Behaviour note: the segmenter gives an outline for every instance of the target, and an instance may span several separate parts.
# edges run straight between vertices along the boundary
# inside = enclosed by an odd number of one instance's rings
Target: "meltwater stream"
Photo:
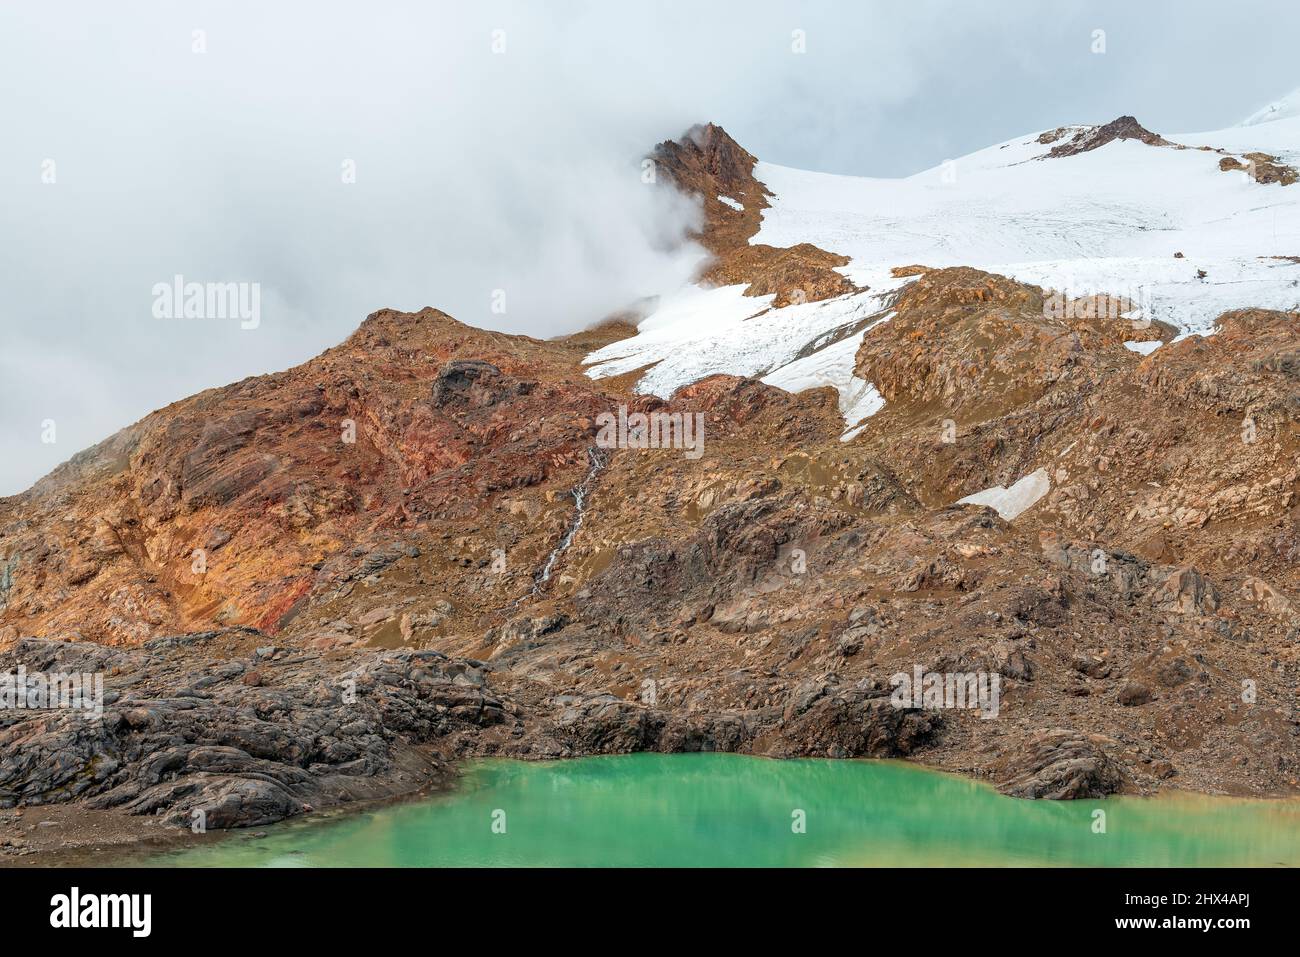
[[[588,450],[588,470],[583,479],[572,491],[575,504],[575,512],[561,539],[549,555],[535,578],[532,591],[534,595],[539,594],[550,579],[554,565],[558,559],[569,547],[584,521],[587,498],[596,479],[606,465],[611,454],[608,450],[594,447]]]
[[[1239,800],[1188,795],[1067,802],[1027,801],[1004,797],[983,784],[897,762],[833,760],[780,761],[723,754],[638,754],[545,762],[485,761],[471,763],[456,790],[422,800],[313,821],[307,820],[266,828],[262,837],[244,833],[149,858],[143,863],[176,866],[943,866],[979,865],[1130,866],[1268,866],[1300,864],[1300,802]],[[1098,830],[1097,810],[1104,811],[1104,833]]]

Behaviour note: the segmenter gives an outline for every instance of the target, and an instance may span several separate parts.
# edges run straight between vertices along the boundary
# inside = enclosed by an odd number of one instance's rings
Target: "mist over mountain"
[[[580,2],[397,5],[360,16],[352,4],[314,4],[309,15],[254,3],[138,3],[120,11],[97,3],[4,5],[0,12],[0,77],[23,93],[0,104],[8,147],[0,157],[0,309],[6,319],[0,360],[0,493],[17,492],[62,460],[179,395],[300,362],[339,340],[374,308],[438,306],[473,324],[544,336],[573,330],[640,297],[675,290],[694,267],[694,250],[679,245],[698,212],[689,203],[643,187],[640,162],[647,144],[674,137],[700,118],[717,119],[768,162],[847,174],[904,175],[1030,129],[1136,113],[1156,129],[1217,129],[1293,85],[1286,46],[1296,13],[1260,5],[1169,4],[1004,4],[998,17],[984,17],[964,4],[800,5],[765,3],[659,4],[653,11]],[[260,283],[263,315],[258,327],[154,319],[150,289],[180,274],[194,281]],[[1204,62],[1216,62],[1234,81],[1223,84]]]

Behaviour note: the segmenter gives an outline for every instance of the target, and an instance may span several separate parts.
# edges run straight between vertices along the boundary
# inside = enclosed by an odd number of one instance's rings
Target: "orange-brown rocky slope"
[[[633,331],[619,322],[551,342],[472,329],[437,311],[373,313],[347,342],[296,368],[199,394],[163,409],[68,462],[24,494],[0,501],[0,666],[103,672],[108,692],[99,724],[65,712],[9,712],[0,724],[0,804],[76,802],[184,822],[203,809],[214,827],[261,823],[340,801],[412,789],[459,755],[564,756],[636,750],[731,750],[779,756],[902,756],[988,778],[1016,796],[1066,798],[1181,786],[1212,792],[1295,793],[1299,771],[1300,439],[1300,355],[1294,315],[1254,310],[1225,315],[1218,335],[1183,339],[1142,358],[1122,343],[1149,334],[1120,320],[1063,317],[1038,288],[968,268],[921,270],[859,347],[856,369],[888,402],[848,444],[832,389],[790,394],[753,380],[716,375],[680,390],[669,402],[628,393],[626,380],[591,381],[580,365],[589,350]],[[771,291],[819,288],[835,261],[828,253],[747,246],[766,196],[749,155],[712,125],[655,152],[672,182],[705,195],[713,275]],[[999,716],[893,707],[889,676],[914,669],[998,674],[1003,689]],[[704,413],[704,452],[595,448],[600,416],[625,404],[638,410]],[[1051,490],[1014,521],[957,499],[1043,470]]]

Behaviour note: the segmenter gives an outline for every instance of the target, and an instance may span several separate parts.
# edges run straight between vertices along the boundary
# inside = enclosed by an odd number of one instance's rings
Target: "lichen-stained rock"
[[[844,689],[826,687],[787,706],[779,724],[758,738],[755,744],[755,752],[778,757],[897,757],[910,755],[924,746],[942,722],[938,713],[896,707],[888,697],[854,688]]]
[[[1237,435],[1240,444],[1247,444],[1287,424],[1293,432],[1300,417],[1300,346],[1296,340],[1296,327],[1300,314],[1267,310],[1234,310],[1220,316],[1215,336],[1189,337],[1164,347],[1137,369],[1137,379],[1143,386],[1170,400],[1198,407],[1219,416],[1232,416],[1239,432],[1248,417],[1256,429],[1256,435]]]
[[[560,697],[553,704],[558,713],[544,725],[540,733],[543,741],[552,743],[564,756],[627,753],[643,751],[688,752],[711,751],[739,751],[747,738],[744,720],[740,716],[700,713],[682,716],[608,695],[598,695],[586,698]]]
[[[1102,797],[1119,791],[1123,783],[1121,769],[1104,749],[1108,742],[1102,736],[1082,734],[1066,730],[1044,730],[1034,735],[997,765],[995,772],[999,790],[1011,796],[1034,799],[1078,799]]]
[[[431,398],[435,406],[444,406],[460,403],[477,408],[489,406],[509,397],[526,395],[536,387],[536,382],[522,381],[504,376],[497,367],[485,361],[460,359],[450,361],[440,369],[432,387]]]
[[[14,582],[14,575],[19,562],[19,555],[12,555],[0,560],[0,613],[3,613],[8,605]]]
[[[966,267],[927,271],[899,294],[891,320],[868,330],[856,355],[856,375],[874,384],[888,402],[941,402],[952,416],[986,415],[1031,402],[1062,382],[1087,384],[1107,358],[1119,362],[1123,343],[1101,320],[1058,316],[1045,305],[1043,290],[999,276]]]
[[[1242,585],[1241,592],[1242,597],[1271,614],[1283,619],[1287,619],[1294,615],[1294,604],[1265,581],[1252,577],[1245,580]]]
[[[1220,596],[1216,588],[1195,568],[1187,567],[1171,571],[1159,577],[1153,601],[1156,606],[1183,614],[1210,614],[1219,608]]]

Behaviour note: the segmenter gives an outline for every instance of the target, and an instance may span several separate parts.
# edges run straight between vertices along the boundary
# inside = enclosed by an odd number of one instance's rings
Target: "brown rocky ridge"
[[[1074,131],[1064,128],[1054,131],[1055,135],[1044,134],[1038,141],[1042,143],[1059,143],[1046,155],[1051,158],[1067,157],[1094,150],[1116,140],[1133,140],[1152,146],[1169,146],[1173,145],[1158,134],[1153,133],[1141,125],[1135,117],[1125,115],[1101,126],[1084,128]],[[1057,142],[1071,132],[1071,137],[1063,142]]]
[[[1036,141],[1042,144],[1057,144],[1040,159],[1056,159],[1074,156],[1095,150],[1112,142],[1128,140],[1139,142],[1149,146],[1186,150],[1190,147],[1172,142],[1142,126],[1133,116],[1122,116],[1101,126],[1063,127],[1041,134]],[[1260,152],[1249,152],[1237,156],[1222,148],[1202,146],[1200,150],[1220,154],[1219,170],[1224,171],[1244,171],[1256,182],[1262,184],[1293,185],[1300,177],[1300,172],[1272,155]]]

